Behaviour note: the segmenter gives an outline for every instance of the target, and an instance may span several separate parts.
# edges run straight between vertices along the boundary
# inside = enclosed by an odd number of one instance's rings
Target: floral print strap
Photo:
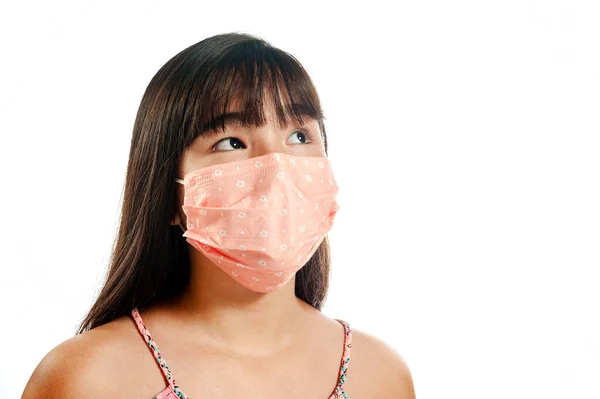
[[[338,384],[335,389],[333,393],[329,399],[336,399],[340,398],[349,399],[349,397],[344,390],[344,386],[346,382],[347,378],[347,374],[351,351],[352,345],[352,331],[348,323],[342,320],[335,319],[344,326],[345,334],[344,346],[341,363],[339,374]]]
[[[172,377],[171,372],[167,364],[158,347],[152,338],[150,333],[144,324],[137,308],[132,309],[132,315],[139,331],[158,363],[165,377],[170,388],[180,399],[189,399],[179,388],[174,378]]]
[[[134,308],[131,313],[138,329],[159,365],[167,381],[169,387],[178,398],[183,399],[190,399],[180,389],[175,381],[167,364],[158,347],[154,341],[151,334],[144,324],[137,308]],[[343,389],[347,379],[347,374],[352,345],[352,332],[348,323],[342,320],[335,319],[343,325],[345,335],[344,346],[339,373],[338,383],[329,399],[341,399],[339,398],[349,399],[349,397]]]

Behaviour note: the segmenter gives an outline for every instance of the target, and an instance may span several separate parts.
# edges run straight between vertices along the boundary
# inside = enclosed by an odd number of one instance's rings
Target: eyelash
[[[299,132],[304,134],[306,138],[307,141],[302,144],[307,144],[312,143],[314,138],[311,132],[304,128],[298,128],[291,134],[297,133]],[[232,139],[237,139],[237,137],[230,136],[219,140],[217,142],[212,145],[211,150],[216,152],[215,148],[219,143],[225,140]]]

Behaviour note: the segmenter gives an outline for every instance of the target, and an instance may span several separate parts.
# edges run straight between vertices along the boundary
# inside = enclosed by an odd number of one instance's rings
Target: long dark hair
[[[96,300],[78,328],[77,335],[130,313],[134,307],[145,307],[157,301],[176,297],[189,282],[190,268],[187,245],[179,226],[171,226],[170,221],[177,210],[176,179],[181,155],[205,127],[224,127],[215,117],[226,112],[232,100],[239,100],[242,108],[244,124],[248,126],[261,126],[266,123],[263,108],[265,93],[270,93],[279,123],[285,126],[291,116],[302,124],[304,114],[318,120],[327,152],[327,144],[323,114],[317,92],[307,72],[295,57],[271,45],[261,38],[241,33],[228,33],[210,37],[183,50],[168,61],[153,77],[142,98],[134,125],[128,163],[119,230],[114,246],[106,280]],[[329,245],[326,237],[315,254],[296,275],[295,295],[320,311],[328,290],[330,266]]]

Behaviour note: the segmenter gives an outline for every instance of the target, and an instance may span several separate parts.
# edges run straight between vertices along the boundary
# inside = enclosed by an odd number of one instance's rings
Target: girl
[[[259,38],[239,33],[212,36],[180,52],[165,64],[152,79],[143,96],[135,122],[129,157],[120,226],[106,283],[75,336],[56,347],[44,357],[29,380],[22,398],[242,398],[415,398],[410,371],[400,355],[379,339],[351,328],[346,321],[329,319],[319,311],[327,294],[330,265],[327,235],[336,216],[338,190],[327,155],[327,140],[319,98],[308,74],[294,57]]]

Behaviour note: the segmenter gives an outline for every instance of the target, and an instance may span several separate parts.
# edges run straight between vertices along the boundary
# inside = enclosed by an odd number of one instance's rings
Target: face
[[[265,106],[266,124],[260,127],[242,127],[235,124],[227,125],[225,130],[207,134],[198,137],[183,154],[179,167],[179,178],[183,179],[186,174],[209,166],[243,160],[275,152],[298,156],[315,157],[326,157],[324,143],[317,120],[305,117],[305,123],[301,125],[291,118],[287,127],[282,128],[277,121],[275,112],[272,106]],[[171,224],[186,224],[186,219],[181,207],[183,203],[184,190],[183,186],[179,184],[179,202],[178,211]],[[237,110],[233,109],[228,112],[234,112]]]

